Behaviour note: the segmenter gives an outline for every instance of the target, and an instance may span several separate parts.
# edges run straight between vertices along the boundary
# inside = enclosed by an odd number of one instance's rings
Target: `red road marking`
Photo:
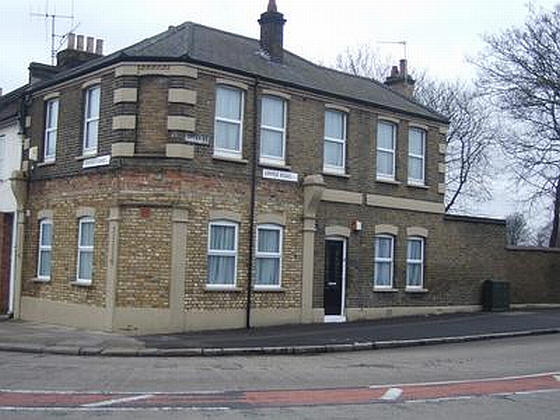
[[[33,407],[56,406],[64,406],[69,407],[98,402],[109,399],[108,395],[87,393],[79,394],[69,394],[47,393],[33,394],[29,393],[7,392],[0,392],[0,407],[5,406]],[[111,395],[110,398],[119,398],[121,395]]]
[[[119,393],[23,391],[0,390],[0,410],[34,409],[127,410],[169,408],[188,408],[225,409],[229,408],[274,407],[309,405],[328,405],[386,403],[466,397],[524,392],[537,392],[545,390],[560,390],[560,382],[553,373],[520,377],[418,384],[388,385],[365,387],[322,389],[243,391],[236,391],[212,393],[181,392],[175,393]],[[383,398],[390,388],[396,388],[391,392],[396,398]]]
[[[550,389],[560,389],[560,383],[552,375],[526,378],[507,379],[459,383],[443,385],[427,385],[404,387],[403,390],[402,400],[428,399],[445,398],[464,396],[476,396],[489,395],[501,393],[509,394],[519,392],[536,391]]]

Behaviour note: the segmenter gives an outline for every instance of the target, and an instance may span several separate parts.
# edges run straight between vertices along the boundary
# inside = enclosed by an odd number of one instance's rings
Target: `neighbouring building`
[[[272,0],[260,18],[260,41],[188,22],[104,57],[100,40],[70,35],[67,49],[59,53],[57,66],[31,65],[31,84],[26,89],[24,154],[17,186],[24,216],[20,297],[16,317],[88,328],[137,333],[365,319],[397,315],[480,310],[481,281],[493,278],[510,281],[514,304],[560,304],[560,253],[556,250],[506,250],[504,221],[444,214],[446,118],[412,100],[412,81],[403,60],[385,84],[318,66],[283,49],[284,18]]]
[[[14,309],[14,301],[16,262],[16,248],[17,216],[18,204],[12,191],[10,179],[14,171],[19,171],[21,163],[23,122],[21,118],[21,100],[25,91],[25,86],[4,96],[0,93],[0,314],[12,314]]]

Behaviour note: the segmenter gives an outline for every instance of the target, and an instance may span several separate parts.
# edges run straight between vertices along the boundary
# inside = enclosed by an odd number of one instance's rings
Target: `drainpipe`
[[[251,312],[252,290],[253,264],[253,260],[255,236],[255,225],[254,221],[256,202],[257,166],[257,159],[258,153],[257,149],[258,143],[258,97],[257,91],[259,83],[259,79],[256,75],[253,90],[253,131],[251,176],[250,216],[250,225],[249,229],[250,233],[249,251],[247,273],[247,296],[246,319],[246,328],[251,329]]]

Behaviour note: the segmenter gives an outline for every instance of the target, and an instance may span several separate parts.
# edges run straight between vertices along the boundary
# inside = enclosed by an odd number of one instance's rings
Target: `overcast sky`
[[[403,46],[381,43],[388,41],[406,41],[409,67],[426,68],[432,75],[443,78],[472,78],[475,73],[464,57],[475,55],[483,46],[481,35],[522,24],[527,13],[527,0],[277,0],[278,8],[287,20],[284,35],[284,48],[309,59],[327,64],[333,63],[337,54],[348,46],[367,43],[379,49],[383,55],[390,55],[397,59],[403,56]],[[0,0],[0,85],[5,93],[27,82],[27,65],[32,61],[50,63],[50,23],[43,17],[31,17],[31,13],[55,13],[69,16],[74,8],[76,33],[105,39],[105,53],[111,53],[140,40],[166,30],[168,26],[190,21],[255,38],[259,36],[258,17],[265,9],[269,0]],[[517,206],[504,192],[498,192],[497,202],[478,210],[489,215],[503,216]],[[71,28],[71,20],[61,18],[56,21],[56,33],[63,34]],[[530,2],[537,7],[551,8],[558,0],[536,0]]]

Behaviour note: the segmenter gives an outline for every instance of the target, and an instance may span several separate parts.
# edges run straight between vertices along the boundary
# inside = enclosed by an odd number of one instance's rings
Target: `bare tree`
[[[500,130],[495,127],[495,120],[492,114],[488,112],[484,99],[474,90],[458,80],[453,82],[436,80],[424,77],[415,92],[415,98],[421,103],[448,117],[450,121],[449,130],[447,135],[446,172],[446,211],[468,208],[469,203],[486,201],[491,198],[490,181],[493,167],[491,163],[490,154],[495,139],[499,136]]]
[[[549,200],[553,203],[552,227],[548,243],[551,248],[559,245],[560,200],[560,5],[549,11],[529,9],[529,15],[523,27],[508,29],[498,34],[485,36],[486,48],[474,62],[479,68],[479,84],[482,90],[492,97],[497,108],[511,118],[510,126],[514,127],[511,134],[502,142],[502,149],[514,162],[513,168],[519,182],[529,189],[531,201],[542,199]]]
[[[552,222],[549,222],[538,229],[535,235],[535,239],[534,242],[535,246],[541,247],[545,247],[548,246],[551,232],[552,230]]]
[[[354,47],[348,47],[341,53],[337,54],[335,67],[340,70],[352,74],[371,78],[381,82],[389,75],[391,67],[390,63],[394,61],[390,56],[382,56],[379,48],[375,48],[368,44],[361,44]]]
[[[410,73],[416,81],[414,98],[420,103],[450,118],[450,125],[447,137],[446,172],[446,211],[450,211],[467,208],[472,201],[482,202],[491,198],[489,177],[492,166],[489,159],[490,147],[497,133],[483,100],[473,89],[458,81],[452,82],[435,80],[428,77],[425,71],[414,69]],[[335,68],[352,74],[371,78],[381,82],[389,75],[391,66],[389,57],[380,58],[379,51],[365,44],[352,48],[348,48],[337,56]]]
[[[525,217],[522,213],[516,212],[506,217],[506,233],[507,241],[508,245],[516,246],[522,244],[527,244],[531,241],[530,234],[530,230],[527,221]]]

